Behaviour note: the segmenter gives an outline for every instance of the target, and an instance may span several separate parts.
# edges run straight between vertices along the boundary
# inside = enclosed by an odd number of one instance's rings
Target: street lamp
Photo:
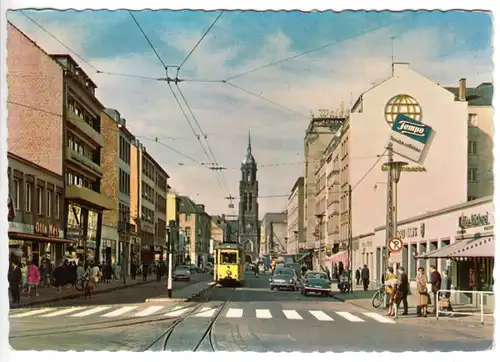
[[[325,214],[321,213],[315,215],[318,221],[318,225],[316,230],[317,236],[319,242],[318,259],[318,266],[321,266],[321,260],[322,252],[321,241],[323,233],[321,231],[323,218]]]

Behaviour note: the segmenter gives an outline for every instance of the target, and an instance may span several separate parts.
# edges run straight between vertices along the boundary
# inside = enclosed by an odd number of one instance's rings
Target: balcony
[[[67,116],[67,120],[75,127],[82,132],[89,138],[101,147],[105,146],[104,145],[104,141],[103,136],[72,111],[72,110],[66,107]]]
[[[135,234],[136,232],[136,225],[130,223],[126,221],[118,221],[118,232],[124,234]]]
[[[115,207],[112,199],[106,196],[96,192],[92,190],[79,185],[67,185],[65,192],[65,198],[69,200],[76,200],[85,204],[89,204],[98,208],[106,210],[111,210]]]
[[[103,173],[101,167],[95,163],[91,160],[72,149],[66,146],[65,153],[65,159],[75,162],[78,166],[82,167],[87,171],[93,174],[98,177],[102,177]]]

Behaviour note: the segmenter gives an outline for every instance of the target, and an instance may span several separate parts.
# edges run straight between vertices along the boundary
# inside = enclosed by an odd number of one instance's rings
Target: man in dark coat
[[[21,270],[17,264],[16,260],[12,260],[9,269],[8,274],[8,278],[9,286],[11,291],[12,299],[13,303],[20,303],[20,286],[22,279],[22,274]]]
[[[438,302],[437,297],[437,293],[441,288],[441,283],[442,281],[440,273],[436,270],[436,268],[433,264],[430,268],[431,272],[431,288],[433,295],[434,303],[434,309],[433,313],[436,313]]]
[[[361,269],[361,277],[363,285],[363,289],[366,291],[368,290],[370,274],[366,264],[363,267],[362,271]]]
[[[355,273],[356,285],[359,285],[360,280],[361,276],[360,271],[361,268],[357,268],[359,269],[356,269]]]
[[[399,278],[398,289],[401,294],[400,302],[404,303],[403,304],[403,311],[402,315],[408,315],[408,303],[407,299],[409,290],[409,285],[408,276],[406,272],[404,271],[404,267],[401,266],[399,269]]]

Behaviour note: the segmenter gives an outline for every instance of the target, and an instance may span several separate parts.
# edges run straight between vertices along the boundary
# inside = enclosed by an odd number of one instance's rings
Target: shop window
[[[14,179],[13,184],[13,191],[11,197],[12,197],[13,205],[16,210],[19,210],[20,208],[20,182],[18,179]]]
[[[31,212],[32,208],[32,188],[33,188],[32,184],[28,183],[26,183],[26,191],[25,206],[26,212]]]
[[[43,191],[41,187],[37,187],[37,211],[38,215],[42,215],[43,213]]]
[[[52,191],[47,191],[47,216],[50,217],[52,216]]]

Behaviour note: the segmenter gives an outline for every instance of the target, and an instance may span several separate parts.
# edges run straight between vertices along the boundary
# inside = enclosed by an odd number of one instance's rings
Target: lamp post
[[[167,279],[168,298],[172,298],[172,245],[174,241],[174,239],[175,221],[171,220],[169,222],[169,226],[167,227],[168,237],[168,242],[167,246],[168,250],[168,281]]]
[[[408,164],[407,162],[397,161],[393,161],[393,156],[392,143],[389,143],[387,148],[388,152],[388,162],[383,164],[388,168],[387,197],[386,231],[386,242],[392,237],[397,236],[397,185],[400,179],[402,168]],[[382,274],[386,270],[389,265],[389,251],[387,245],[385,248],[385,265]]]
[[[322,226],[322,222],[324,215],[322,212],[321,214],[317,214],[315,215],[318,221],[318,224],[316,229],[317,237],[319,242],[318,259],[318,266],[321,266],[321,260],[322,252],[321,241],[323,233],[321,231]]]

